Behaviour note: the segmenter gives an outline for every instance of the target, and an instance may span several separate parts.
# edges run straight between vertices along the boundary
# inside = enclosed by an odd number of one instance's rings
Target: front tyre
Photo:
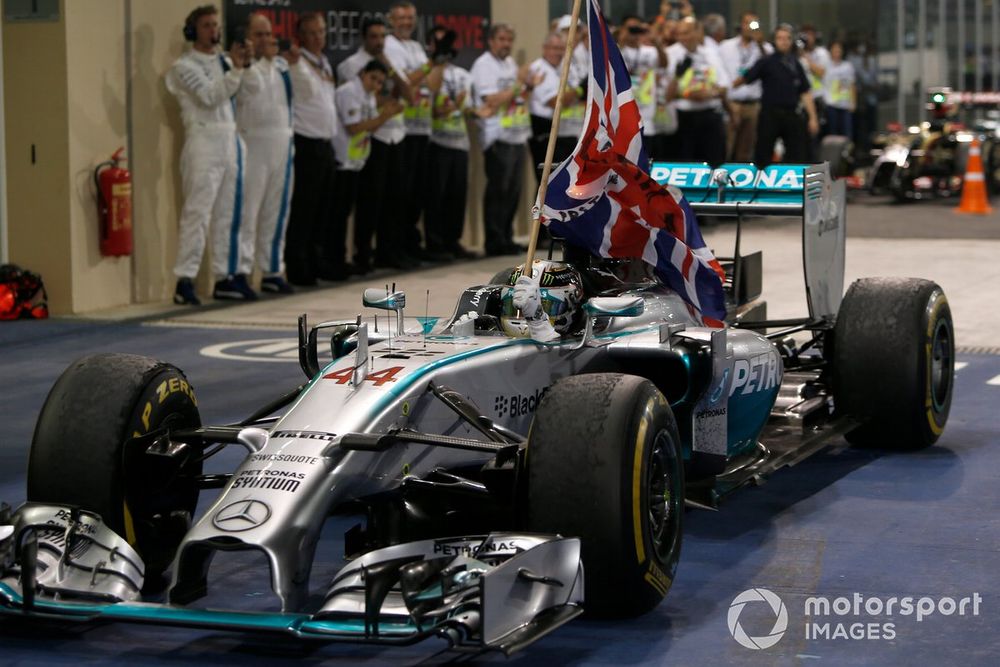
[[[195,393],[182,372],[174,366],[148,358],[124,354],[97,354],[77,360],[61,375],[50,392],[38,418],[29,457],[27,496],[30,501],[77,506],[100,514],[105,524],[135,547],[145,562],[147,582],[162,573],[169,565],[196,509],[198,491],[193,478],[201,472],[201,460],[193,456],[182,460],[148,455],[144,448],[126,449],[127,440],[164,428],[175,429],[201,426]]]
[[[939,438],[947,421],[952,396],[955,352],[954,329],[948,302],[940,286],[928,280],[897,278],[865,278],[852,283],[842,302],[834,331],[833,379],[837,412],[860,420],[863,424],[846,436],[854,444],[900,449],[916,449],[931,445]]]
[[[676,423],[666,399],[652,383],[640,377],[617,374],[589,374],[563,379],[552,386],[541,401],[532,424],[527,452],[528,529],[533,531],[581,538],[585,574],[585,603],[591,616],[625,617],[643,614],[658,605],[672,585],[679,559],[682,537],[683,499],[683,463]]]

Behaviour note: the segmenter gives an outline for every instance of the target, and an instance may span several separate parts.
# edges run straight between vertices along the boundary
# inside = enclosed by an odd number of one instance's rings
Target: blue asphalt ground
[[[937,664],[996,665],[1000,651],[1000,579],[996,574],[1000,553],[1000,417],[1000,356],[962,355],[948,429],[937,445],[922,452],[903,454],[847,448],[828,450],[791,469],[780,471],[761,487],[741,491],[717,512],[687,512],[682,562],[668,599],[655,612],[628,622],[574,621],[510,660],[511,664],[701,665],[705,664],[764,665],[808,664],[857,665]],[[281,356],[281,340],[294,337],[292,328],[280,331],[205,329],[53,321],[0,324],[0,498],[14,505],[23,501],[27,450],[37,413],[51,384],[67,364],[81,355],[102,351],[130,352],[163,358],[183,368],[198,391],[204,420],[217,423],[237,419],[303,378],[296,363],[210,358],[199,353],[205,347],[252,340],[258,343],[224,348],[248,356]],[[437,639],[405,649],[335,645],[313,646],[277,638],[144,626],[27,625],[21,621],[0,620],[0,664],[194,664],[443,664],[454,659]],[[811,619],[831,633],[857,631],[860,623],[877,638],[814,638],[803,611],[807,596],[846,597],[852,604],[856,593],[874,609],[872,598],[959,598],[981,596],[977,616],[967,603],[964,615],[934,613],[927,617],[854,614]],[[732,639],[727,623],[731,602],[744,590],[760,587],[779,595],[788,612],[787,632],[771,649],[746,649]],[[211,573],[224,592],[238,591],[234,606],[254,609],[270,590],[264,570],[238,556],[215,564]],[[340,520],[325,531],[312,581],[316,594],[341,564],[342,532],[349,524]],[[769,634],[776,618],[763,602],[749,602],[737,620],[750,637]],[[218,465],[232,465],[235,454]]]

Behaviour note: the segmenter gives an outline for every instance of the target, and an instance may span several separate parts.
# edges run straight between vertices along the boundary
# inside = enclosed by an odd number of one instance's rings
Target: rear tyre
[[[617,374],[587,374],[558,381],[544,396],[532,422],[527,453],[528,529],[535,532],[556,533],[581,539],[587,611],[593,616],[626,617],[645,613],[660,603],[672,584],[679,558],[682,538],[683,498],[683,463],[677,427],[669,404],[654,384],[640,377]]]
[[[198,427],[201,423],[195,395],[183,372],[171,365],[141,356],[122,354],[98,354],[77,360],[61,375],[48,395],[37,422],[29,457],[27,494],[30,501],[74,505],[100,514],[106,524],[136,548],[145,563],[148,582],[168,568],[197,505],[198,491],[192,478],[201,473],[202,463],[194,456],[181,460],[147,455],[144,447],[127,448],[127,440],[165,427],[171,429]]]
[[[846,435],[850,443],[898,449],[916,449],[932,445],[941,435],[949,414],[953,385],[954,363],[954,330],[948,301],[939,285],[928,280],[899,278],[865,278],[852,283],[842,302],[834,331],[833,383],[837,411],[863,421],[863,425]]]

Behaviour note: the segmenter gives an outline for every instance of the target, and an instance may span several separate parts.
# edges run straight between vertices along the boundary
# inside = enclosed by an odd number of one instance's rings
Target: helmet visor
[[[568,311],[568,303],[561,290],[553,290],[542,288],[540,290],[541,304],[542,308],[549,318],[556,318]],[[518,317],[518,310],[513,303],[513,288],[508,288],[504,290],[501,298],[502,308],[502,316],[507,317]]]

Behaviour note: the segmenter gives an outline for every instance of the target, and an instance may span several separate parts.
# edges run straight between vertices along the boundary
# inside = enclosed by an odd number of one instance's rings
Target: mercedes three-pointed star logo
[[[231,503],[217,512],[213,519],[214,526],[220,530],[228,532],[241,532],[255,528],[265,523],[271,517],[271,508],[263,502],[256,500],[249,499]]]

